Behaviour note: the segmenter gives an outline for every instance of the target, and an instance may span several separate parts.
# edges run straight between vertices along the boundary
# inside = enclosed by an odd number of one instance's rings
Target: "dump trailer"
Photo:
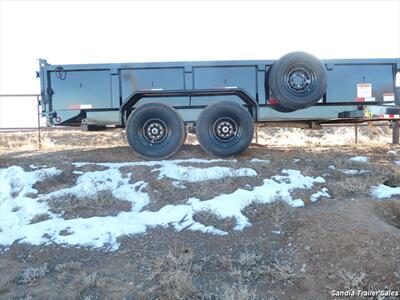
[[[51,65],[44,59],[39,60],[40,68],[37,74],[40,78],[42,110],[49,126],[80,126],[85,130],[103,129],[110,126],[125,128],[129,145],[139,155],[148,159],[162,159],[174,155],[185,141],[187,129],[194,129],[200,145],[207,152],[216,156],[230,156],[240,154],[250,145],[254,134],[254,124],[287,127],[317,128],[323,124],[342,123],[356,123],[386,120],[398,124],[400,117],[400,87],[396,85],[396,78],[400,73],[400,58],[386,59],[319,59],[305,52],[292,52],[276,60],[206,61],[171,62]]]

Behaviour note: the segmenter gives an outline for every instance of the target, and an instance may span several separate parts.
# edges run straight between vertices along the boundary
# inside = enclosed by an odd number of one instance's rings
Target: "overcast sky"
[[[400,57],[400,1],[200,1],[143,1],[0,1],[0,93],[39,93],[39,82],[35,77],[38,58],[46,58],[52,64],[77,63],[162,61],[191,60],[262,59],[278,58],[289,51],[300,50],[309,52],[321,58],[347,58]],[[0,113],[5,114],[3,103]]]

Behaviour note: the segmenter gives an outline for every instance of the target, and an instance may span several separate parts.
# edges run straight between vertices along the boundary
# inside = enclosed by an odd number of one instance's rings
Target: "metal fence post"
[[[400,137],[399,139],[400,133],[400,121],[396,121],[393,123],[392,140],[393,144],[399,144],[400,142],[399,143]]]
[[[358,144],[358,125],[356,124],[354,125],[355,135],[355,143]]]

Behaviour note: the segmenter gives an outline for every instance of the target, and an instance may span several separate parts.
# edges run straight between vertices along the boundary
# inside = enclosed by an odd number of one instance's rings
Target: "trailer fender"
[[[128,113],[128,116],[135,106],[140,100],[144,98],[167,97],[182,97],[211,96],[232,95],[236,95],[246,104],[253,119],[256,119],[256,115],[257,109],[258,104],[256,100],[248,94],[245,90],[237,88],[225,88],[223,89],[197,90],[180,90],[172,91],[174,90],[166,91],[136,91],[131,94],[122,104],[120,110],[123,115]]]

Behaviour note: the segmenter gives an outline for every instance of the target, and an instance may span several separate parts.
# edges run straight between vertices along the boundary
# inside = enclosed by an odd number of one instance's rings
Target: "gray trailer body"
[[[319,102],[309,107],[293,111],[283,111],[275,107],[276,101],[270,91],[268,84],[269,70],[276,60],[226,61],[169,62],[153,63],[123,63],[67,65],[52,65],[40,59],[40,70],[42,105],[43,114],[48,118],[48,122],[53,125],[78,125],[82,123],[94,125],[112,125],[124,127],[128,116],[137,105],[148,102],[162,102],[174,107],[181,115],[184,121],[195,123],[200,112],[209,104],[225,100],[241,103],[248,107],[256,123],[271,122],[283,125],[294,122],[303,123],[314,122],[318,123],[357,122],[386,119],[390,120],[399,118],[400,104],[400,88],[396,86],[396,76],[400,71],[400,59],[329,59],[321,61],[326,71],[327,85],[326,92]]]

